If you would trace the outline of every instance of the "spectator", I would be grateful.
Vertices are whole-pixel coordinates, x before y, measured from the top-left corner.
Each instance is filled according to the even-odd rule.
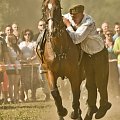
[[[98,34],[101,35],[102,33],[102,29],[100,28],[98,28],[96,29]]]
[[[105,46],[111,54],[112,51],[113,45],[114,44],[113,41],[113,37],[112,39],[113,34],[111,30],[107,30],[105,33],[105,37],[104,42],[105,42]],[[113,56],[109,55],[109,59],[113,58],[111,57]],[[113,57],[115,57],[114,55]]]
[[[120,37],[118,37],[115,41],[113,48],[115,55],[116,53],[117,59],[117,64],[119,76],[119,96],[120,94]]]
[[[0,37],[4,39],[5,39],[5,35],[6,36],[4,32],[4,31],[1,30],[0,33]]]
[[[20,33],[18,25],[15,23],[12,24],[13,33],[16,37],[17,38],[17,42],[18,44],[22,41],[20,37]]]
[[[34,35],[34,39],[33,37],[34,41],[37,41],[39,35],[42,35],[40,37],[43,35],[41,34],[44,30],[46,25],[45,26],[45,21],[44,21],[41,19],[38,23],[38,33]],[[39,41],[39,40],[38,39],[38,41]]]
[[[43,68],[42,63],[39,68],[40,80],[42,80],[43,86],[42,85],[42,90],[46,97],[45,96],[45,101],[49,101],[50,99],[50,91],[48,87],[47,76],[46,78],[46,73],[42,72],[41,73],[42,69],[44,72],[44,66]],[[36,35],[35,33],[34,41],[35,41],[39,42],[43,36],[43,34],[45,27],[45,22],[41,19],[38,23],[38,29],[39,31]],[[41,83],[41,82],[40,81],[40,83]]]
[[[102,32],[101,38],[102,37],[104,41],[105,38],[105,33],[108,29],[109,31],[109,27],[110,28],[108,23],[107,22],[103,22],[101,26]]]
[[[9,63],[10,60],[9,57],[7,46],[5,40],[4,41],[3,37],[0,36],[0,65],[3,65],[1,66],[0,67],[0,85],[2,88],[1,87],[3,94],[3,103],[7,103],[8,93],[8,83],[7,85],[8,81],[7,83],[8,80],[4,78],[7,77],[5,66],[4,67],[5,63],[7,63],[5,64]]]
[[[17,44],[17,39],[15,35],[13,34],[9,34],[8,37],[8,41],[7,45],[8,47],[8,51],[10,56],[11,64],[14,66],[10,66],[7,70],[7,73],[9,77],[9,94],[10,102],[14,103],[18,102],[19,98],[19,92],[20,78],[21,66],[19,60],[22,54]]]
[[[13,33],[13,31],[11,25],[7,25],[5,28],[5,38],[6,44],[8,41],[8,35]]]
[[[114,28],[115,33],[113,37],[113,41],[115,41],[117,37],[118,38],[120,35],[120,24],[119,23],[115,23]]]
[[[29,29],[25,29],[22,34],[22,40],[23,40],[19,45],[20,48],[23,54],[22,61],[27,65],[23,66],[22,67],[22,73],[21,71],[22,77],[21,75],[22,79],[21,78],[22,82],[23,86],[24,84],[24,89],[26,94],[26,98],[28,98],[25,100],[29,101],[28,92],[29,89],[31,89],[32,93],[32,99],[35,100],[36,100],[35,93],[36,95],[36,90],[39,84],[38,83],[38,79],[36,75],[34,80],[34,76],[37,72],[37,68],[30,64],[35,58],[36,60],[35,45],[36,45],[35,42],[31,41],[33,40],[33,32]]]
[[[115,98],[116,96],[118,98],[120,94],[119,93],[119,88],[118,75],[117,62],[115,61],[116,59],[116,55],[114,54],[113,47],[114,44],[112,36],[113,36],[113,32],[111,30],[107,30],[105,33],[105,38],[106,36],[105,41],[105,45],[108,51],[109,57],[109,79],[108,88],[111,94],[111,96]]]

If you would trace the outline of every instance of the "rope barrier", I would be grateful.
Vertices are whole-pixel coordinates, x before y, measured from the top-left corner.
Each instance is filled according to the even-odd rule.
[[[115,59],[109,59],[109,62],[117,62],[119,60]]]
[[[40,63],[31,63],[27,64],[0,64],[0,67],[11,67],[24,66],[33,66],[40,65]],[[119,60],[115,59],[109,59],[109,62],[117,62]]]
[[[31,64],[0,64],[0,67],[13,67],[22,66],[20,65],[25,66],[31,66],[40,65],[40,63],[33,63],[35,64],[29,63]]]

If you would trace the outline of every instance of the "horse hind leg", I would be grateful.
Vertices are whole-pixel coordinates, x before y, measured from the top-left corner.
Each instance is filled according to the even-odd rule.
[[[57,111],[60,118],[58,119],[60,120],[64,120],[63,117],[67,115],[68,112],[66,108],[64,108],[62,104],[62,100],[58,90],[57,88],[53,90],[52,89],[51,93],[54,99],[56,107],[57,107]]]

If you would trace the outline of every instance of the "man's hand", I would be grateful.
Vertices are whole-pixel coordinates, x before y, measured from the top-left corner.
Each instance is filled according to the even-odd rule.
[[[64,17],[63,16],[63,21],[66,26],[67,27],[71,26],[71,24],[69,20]]]

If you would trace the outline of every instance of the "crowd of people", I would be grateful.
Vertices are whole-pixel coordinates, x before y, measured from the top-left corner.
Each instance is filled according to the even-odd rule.
[[[37,37],[39,36],[34,35],[32,30],[28,29],[23,30],[21,33],[20,33],[18,25],[15,23],[11,24],[13,25],[7,25],[3,31],[1,29],[0,36],[0,77],[1,84],[0,85],[1,90],[0,91],[1,99],[2,103],[6,104],[7,103],[16,103],[24,101],[29,101],[28,92],[29,89],[31,89],[31,100],[34,101],[36,100],[36,89],[40,87],[42,87],[43,92],[45,95],[45,99],[46,101],[50,100],[50,93],[48,85],[46,78],[46,74],[44,73],[40,73],[41,64],[40,63],[38,58],[37,57],[35,50],[37,43]],[[38,24],[38,28],[39,32],[38,34],[42,32],[45,27],[45,24],[41,19]]]
[[[108,60],[109,62],[109,72],[110,70],[109,79],[110,88],[111,90],[113,85],[116,88],[114,96],[118,98],[120,97],[120,39],[120,23],[114,23],[114,29],[110,26],[108,22],[103,22],[101,26],[96,29],[94,22],[91,17],[83,14],[84,8],[83,6],[78,6],[75,8],[70,9],[70,13],[66,14],[63,20],[68,32],[73,39],[73,43],[77,44],[81,43],[81,47],[84,52],[83,60],[85,61],[85,69],[87,78],[86,87],[88,91],[88,99],[87,101],[91,110],[91,116],[88,112],[86,115],[85,120],[91,119],[92,115],[99,110],[96,106],[97,92],[97,87],[99,90],[101,98],[100,103],[101,105],[99,109],[107,108],[105,112],[111,107],[111,103],[108,102],[107,85],[108,81],[107,77],[108,77]],[[46,25],[44,21],[40,20],[38,24],[38,33],[34,34],[31,29],[25,29],[20,33],[18,25],[14,23],[11,25],[7,25],[3,31],[0,31],[0,85],[3,103],[9,103],[7,102],[16,103],[22,101],[29,101],[28,90],[31,89],[31,99],[35,101],[36,99],[36,89],[42,86],[44,92],[46,96],[45,101],[50,100],[50,93],[45,73],[40,73],[42,67],[38,58],[37,57],[35,50],[37,43],[42,36]],[[70,15],[72,15],[72,19],[76,25],[75,32],[72,27],[70,21],[71,23]],[[83,19],[83,25],[79,26],[79,22]],[[84,37],[77,35],[83,31]],[[90,38],[87,42],[83,42],[86,37]],[[100,73],[94,73],[94,68],[97,71],[98,68]],[[84,23],[86,19],[89,20],[88,23]],[[98,113],[97,117],[99,118],[101,114]],[[108,51],[108,57],[107,57],[106,47]],[[101,35],[100,39],[97,35]],[[90,48],[86,50],[86,46]],[[26,97],[22,94],[25,93]],[[88,44],[92,42],[92,45]],[[87,32],[84,34],[85,30]],[[94,41],[89,41],[91,39]],[[90,26],[88,27],[85,26]]]
[[[120,46],[119,42],[120,38],[120,23],[118,22],[115,23],[113,27],[110,27],[110,24],[108,22],[104,22],[104,24],[103,22],[100,28],[97,28],[97,31],[103,39],[105,44],[105,48],[106,47],[108,51],[109,61],[109,84],[108,86],[110,93],[114,93],[113,94],[112,96],[116,98],[119,98],[120,96],[120,66],[119,68],[120,64],[119,51],[120,49],[119,44]]]

